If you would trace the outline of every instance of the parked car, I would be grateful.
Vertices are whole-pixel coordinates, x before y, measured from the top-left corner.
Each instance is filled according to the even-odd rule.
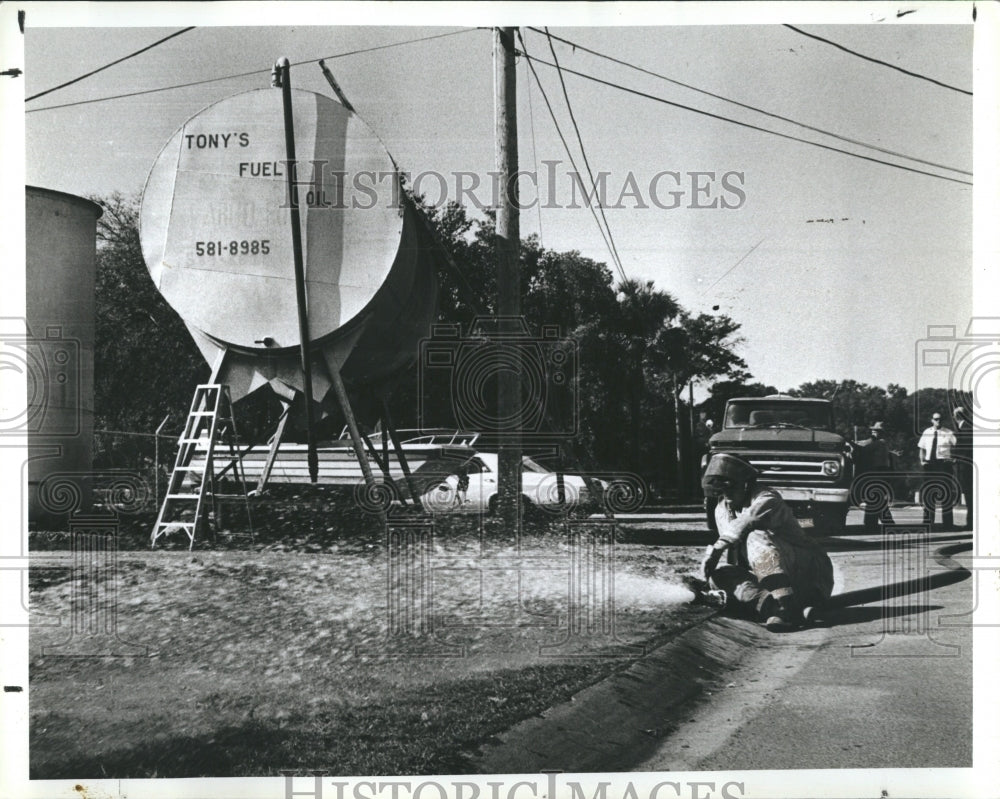
[[[454,463],[454,473],[447,474],[419,498],[425,510],[431,513],[496,513],[498,500],[498,453],[478,452],[474,456]],[[600,509],[601,497],[593,497],[582,476],[562,473],[564,502],[559,501],[559,475],[524,455],[522,459],[522,510],[526,516],[546,511],[556,514],[565,512],[588,513]],[[464,501],[459,497],[459,473],[464,469],[468,475],[468,486]],[[603,493],[608,484],[594,478],[593,483]]]

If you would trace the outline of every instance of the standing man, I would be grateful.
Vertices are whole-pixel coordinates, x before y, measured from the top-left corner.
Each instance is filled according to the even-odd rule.
[[[805,623],[803,609],[824,606],[831,595],[833,587],[833,571],[830,559],[820,546],[805,535],[789,507],[776,490],[756,485],[757,472],[750,463],[733,455],[716,453],[708,464],[702,482],[706,495],[722,497],[715,509],[719,538],[709,549],[702,570],[710,587],[723,590],[727,598],[726,607],[757,621],[773,632],[794,631]],[[719,565],[722,555],[728,551],[727,564]]]
[[[892,470],[892,455],[884,438],[884,423],[876,420],[870,427],[870,438],[857,443],[857,452],[862,474],[877,473],[889,474]],[[884,481],[872,479],[865,488],[866,499],[865,504],[864,525],[867,532],[877,532],[879,520],[883,525],[895,523],[891,513],[892,490],[888,480]],[[870,495],[872,501],[866,501]]]
[[[468,504],[467,493],[470,483],[468,461],[464,461],[456,468],[456,474],[457,478],[456,489],[453,505],[458,506]]]
[[[924,475],[921,491],[921,500],[923,507],[923,524],[933,525],[936,507],[939,503],[942,508],[942,526],[946,529],[953,529],[953,499],[950,495],[952,491],[953,460],[952,453],[957,442],[954,433],[949,429],[941,426],[941,414],[935,411],[931,418],[931,426],[924,430],[918,442],[919,456]]]
[[[974,477],[973,454],[973,430],[971,421],[967,418],[967,413],[963,407],[955,407],[953,413],[956,427],[955,434],[957,442],[953,450],[956,474],[961,491],[965,498],[966,512],[966,521],[963,529],[971,531],[973,527],[974,511]]]

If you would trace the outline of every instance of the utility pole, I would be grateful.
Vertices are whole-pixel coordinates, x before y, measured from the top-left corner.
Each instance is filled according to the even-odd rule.
[[[690,458],[688,473],[690,481],[689,493],[692,498],[698,495],[700,465],[699,460],[699,449],[697,437],[697,429],[695,416],[693,388],[694,378],[692,377],[688,384],[688,403],[690,444],[689,448]]]
[[[307,308],[307,298],[304,269],[298,193],[295,175],[296,171],[296,161],[289,60],[282,56],[275,65],[275,73],[282,92],[287,164],[286,170],[289,197],[295,283],[299,327],[301,368],[303,373],[307,436],[307,461],[311,484],[318,481],[318,461],[313,420],[313,406],[310,343]]]
[[[681,495],[686,493],[688,480],[682,453],[682,433],[683,429],[680,412],[680,396],[684,386],[679,385],[676,373],[672,377],[671,389],[674,417],[676,473],[677,487]]]
[[[493,57],[494,61],[496,140],[496,172],[502,189],[496,220],[498,297],[497,310],[499,321],[496,333],[514,332],[521,314],[520,288],[518,192],[515,178],[518,168],[516,88],[516,69],[514,49],[514,27],[494,28]],[[521,442],[519,422],[515,420],[514,428],[501,430],[501,442],[498,454],[498,512],[505,530],[519,530],[519,510],[521,490]],[[518,371],[501,367],[498,371],[498,419],[500,424],[518,419],[521,402],[520,391],[521,377]]]

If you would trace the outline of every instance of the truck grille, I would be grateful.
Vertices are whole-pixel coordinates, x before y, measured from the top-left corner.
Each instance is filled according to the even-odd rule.
[[[829,460],[838,460],[830,455],[792,454],[762,454],[749,455],[748,459],[758,472],[760,481],[766,483],[778,483],[793,482],[799,484],[821,484],[834,485],[841,479],[841,475],[831,477],[822,473],[822,462]]]

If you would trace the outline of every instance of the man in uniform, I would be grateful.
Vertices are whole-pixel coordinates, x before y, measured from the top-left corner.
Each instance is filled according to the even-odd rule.
[[[870,427],[870,438],[857,443],[856,455],[861,475],[873,473],[888,473],[892,471],[892,455],[884,438],[884,423],[876,420]],[[879,520],[883,525],[894,523],[890,508],[892,497],[891,487],[888,482],[869,478],[865,486],[865,504],[864,525],[867,532],[877,532]]]
[[[955,407],[953,413],[955,421],[955,430],[956,444],[953,450],[955,471],[961,491],[965,498],[966,510],[966,521],[964,529],[969,531],[973,530],[974,508],[973,433],[972,424],[968,418],[967,413],[963,407]]]
[[[921,502],[923,506],[923,524],[933,525],[936,507],[939,503],[942,508],[942,524],[945,530],[953,528],[953,506],[956,499],[953,495],[953,449],[957,443],[954,433],[949,429],[941,426],[941,413],[933,412],[931,419],[932,425],[924,430],[918,442],[919,456],[924,475],[921,491]]]
[[[713,456],[701,481],[706,494],[722,497],[715,509],[719,538],[709,549],[703,568],[705,578],[711,587],[725,591],[728,606],[742,615],[763,623],[768,630],[779,632],[795,630],[804,624],[803,609],[822,607],[831,596],[833,585],[832,563],[824,550],[805,535],[790,509],[776,490],[756,485],[757,472],[749,462],[732,455],[719,453]],[[728,552],[727,564],[719,565],[722,554]]]

